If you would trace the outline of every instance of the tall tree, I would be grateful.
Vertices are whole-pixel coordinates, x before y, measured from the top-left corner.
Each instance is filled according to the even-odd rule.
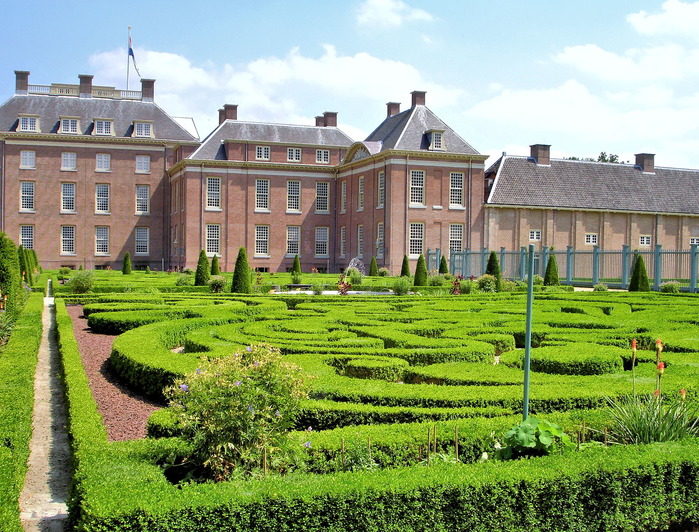
[[[426,261],[424,255],[420,254],[417,262],[414,279],[413,286],[427,286],[428,273],[427,270]]]
[[[242,293],[246,294],[251,293],[252,289],[251,280],[250,268],[248,264],[246,250],[242,246],[239,250],[235,265],[232,282],[231,292],[236,293]]]
[[[210,267],[206,253],[203,249],[200,252],[196,271],[195,273],[194,286],[204,286],[208,283],[210,276]]]
[[[127,251],[124,256],[122,268],[122,274],[127,275],[132,273],[132,265],[130,255],[131,254]]]

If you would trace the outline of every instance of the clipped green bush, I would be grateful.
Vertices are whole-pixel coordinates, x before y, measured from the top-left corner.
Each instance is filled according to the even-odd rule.
[[[660,292],[665,293],[671,293],[675,294],[680,292],[680,284],[676,281],[669,281],[661,284],[659,288]]]
[[[225,290],[226,281],[224,277],[219,275],[215,275],[217,276],[212,276],[208,283],[212,293],[221,293]]]
[[[376,259],[375,255],[374,257],[373,255],[370,264],[369,272],[368,276],[378,276],[378,267]]]
[[[641,254],[637,254],[633,264],[632,273],[628,288],[628,291],[633,292],[637,291],[640,292],[646,292],[650,291],[650,285],[643,256]]]
[[[500,266],[497,255],[495,251],[491,251],[487,264],[485,274],[490,275],[494,277],[496,282],[495,291],[500,291],[501,289],[502,279]]]
[[[79,271],[70,279],[66,285],[69,291],[75,294],[84,294],[90,292],[94,285],[94,276],[92,270],[82,270],[84,271]]]
[[[22,303],[21,282],[21,276],[18,253],[14,244],[10,238],[4,233],[0,233],[0,289],[2,296],[7,296],[6,305],[6,312],[13,318],[21,308]]]
[[[427,286],[427,281],[428,275],[425,257],[421,253],[417,261],[413,285],[417,287],[418,286]]]
[[[411,277],[409,262],[408,256],[404,255],[401,268],[400,276],[403,277]]]
[[[386,277],[390,276],[390,270],[387,268],[383,267],[378,270],[378,276],[382,277]]]
[[[439,271],[440,274],[447,274],[449,273],[449,269],[446,257],[445,255],[442,255],[440,262]]]
[[[232,281],[231,292],[236,293],[248,294],[252,292],[250,268],[248,264],[246,251],[244,247],[240,247],[236,260]]]
[[[300,275],[302,272],[300,260],[300,259],[297,253],[294,257],[291,273],[296,273]]]
[[[544,286],[558,286],[560,283],[557,263],[555,255],[551,254],[548,260],[544,277]]]
[[[221,273],[218,256],[217,254],[214,254],[212,258],[211,264],[211,268],[210,272],[211,276],[219,276]]]
[[[498,291],[498,282],[496,277],[490,274],[484,274],[477,279],[476,282],[477,287],[480,292],[489,293],[494,293]]]
[[[194,286],[206,286],[210,278],[210,265],[207,258],[206,251],[202,249],[200,252],[197,266],[194,279]]]
[[[407,295],[409,292],[411,287],[411,283],[409,278],[401,276],[394,281],[392,287],[394,294],[400,296]]]
[[[122,274],[124,275],[128,275],[132,273],[132,264],[131,260],[130,253],[127,251],[124,256],[122,267]]]

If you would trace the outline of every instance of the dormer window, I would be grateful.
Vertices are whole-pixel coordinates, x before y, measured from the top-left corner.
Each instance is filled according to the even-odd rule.
[[[148,138],[152,137],[152,124],[149,122],[134,122],[134,129],[133,136],[138,137],[143,137]]]
[[[113,135],[113,120],[95,119],[94,122],[94,135],[104,135],[109,136]]]
[[[429,150],[434,151],[444,151],[445,149],[444,140],[443,136],[444,132],[443,130],[435,130],[431,131],[428,131]]]
[[[77,118],[61,118],[60,125],[60,132],[64,134],[77,134],[79,129],[78,120]]]
[[[39,132],[39,116],[20,116],[19,118],[18,131],[27,132]]]

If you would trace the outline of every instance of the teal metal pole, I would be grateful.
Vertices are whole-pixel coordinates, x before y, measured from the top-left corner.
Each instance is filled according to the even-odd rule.
[[[524,388],[523,411],[523,420],[526,421],[529,415],[529,395],[530,373],[531,343],[532,316],[533,310],[534,263],[534,245],[529,245],[528,264],[527,304],[526,321],[525,344],[524,373]]]

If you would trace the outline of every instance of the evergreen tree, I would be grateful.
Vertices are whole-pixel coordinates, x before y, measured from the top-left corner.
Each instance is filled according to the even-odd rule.
[[[231,292],[236,293],[242,293],[247,294],[252,292],[251,279],[251,274],[247,259],[247,254],[245,248],[241,246],[236,261],[232,281]]]
[[[124,275],[128,275],[132,273],[132,264],[131,262],[130,253],[127,251],[124,256],[122,268],[122,274]]]
[[[0,289],[2,297],[7,296],[6,303],[6,310],[9,316],[14,317],[21,307],[21,274],[17,249],[12,241],[6,234],[0,232]]]
[[[427,270],[426,261],[423,255],[421,253],[417,262],[415,273],[414,281],[413,286],[427,286],[428,273]]]
[[[218,255],[214,254],[211,264],[211,276],[217,276],[221,273],[219,264]]]
[[[439,271],[440,274],[448,274],[449,270],[447,261],[446,256],[442,255],[440,262]]]
[[[375,256],[372,256],[371,263],[370,262],[369,276],[378,276],[378,267]]]
[[[550,254],[545,273],[544,280],[544,286],[557,286],[560,284],[557,263],[555,256],[556,255]]]
[[[407,255],[404,255],[403,261],[402,264],[400,276],[405,277],[410,277],[411,275],[410,273],[409,260]]]
[[[27,285],[32,286],[33,284],[32,280],[33,276],[31,275],[30,266],[28,263],[27,256],[25,252],[24,248],[21,244],[17,249],[17,253],[20,272],[21,280],[27,284]]]
[[[34,271],[41,272],[42,270],[40,264],[39,264],[37,255],[35,250],[33,249],[32,249],[28,251],[30,251],[30,255],[32,260],[33,266]]]
[[[300,261],[298,254],[294,255],[294,259],[291,273],[294,273],[301,274],[302,272]]]
[[[486,269],[486,274],[494,276],[496,279],[496,290],[499,292],[502,288],[502,280],[499,262],[495,251],[491,251],[487,264]]]
[[[639,254],[637,254],[634,261],[631,278],[628,289],[628,291],[650,291],[650,285],[643,257]]]
[[[206,253],[203,249],[200,252],[196,271],[195,273],[194,286],[206,286],[209,280],[210,276],[210,267]]]

